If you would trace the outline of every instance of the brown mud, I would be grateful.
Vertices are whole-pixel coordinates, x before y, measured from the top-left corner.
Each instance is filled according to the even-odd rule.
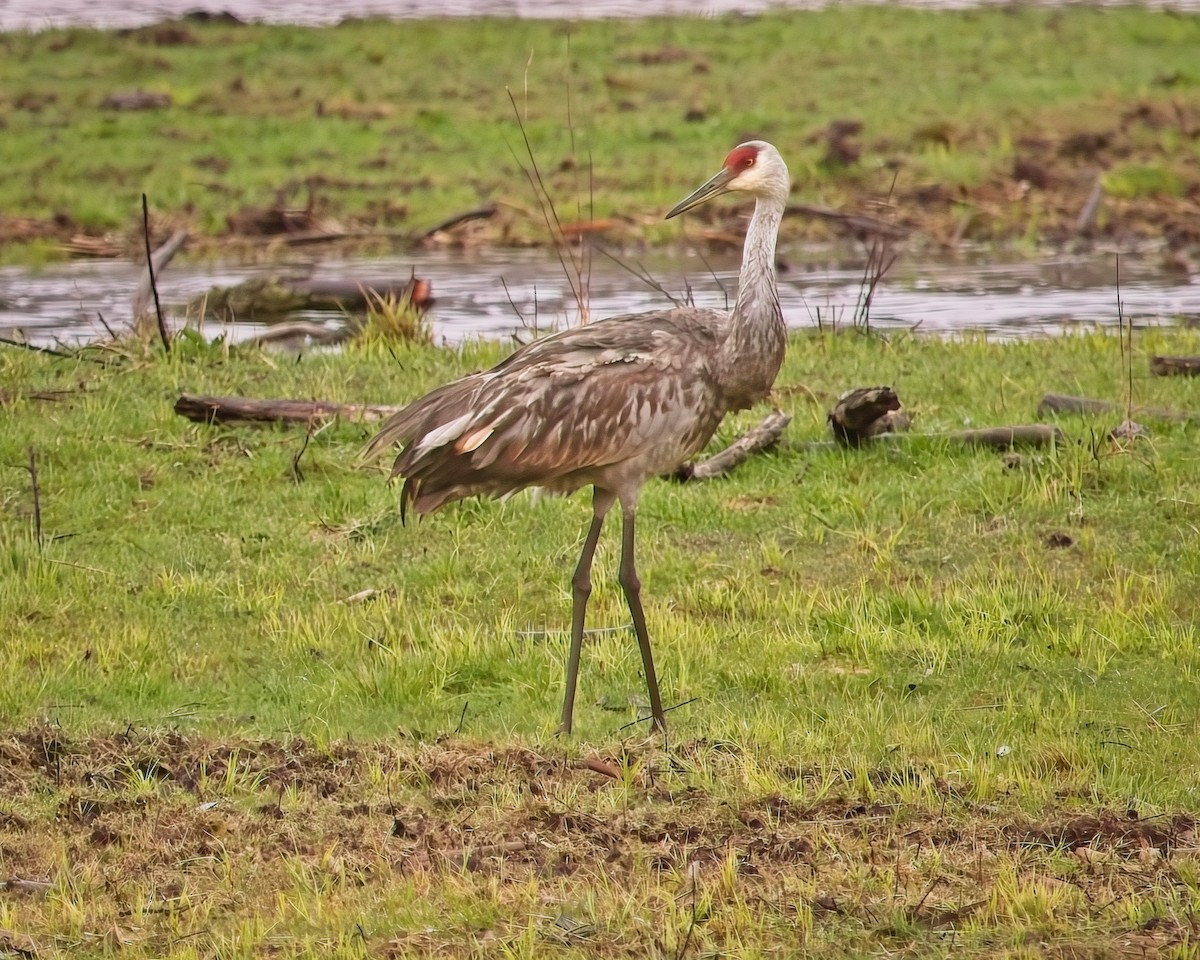
[[[780,768],[780,782],[803,780],[819,800],[789,799],[785,790],[735,799],[694,773],[701,768],[736,777],[741,759],[725,745],[694,741],[670,752],[634,744],[619,754],[572,758],[558,748],[498,747],[468,741],[339,743],[220,740],[177,734],[125,733],[74,740],[50,728],[7,733],[0,741],[0,895],[21,916],[32,897],[85,895],[93,924],[126,924],[134,911],[144,947],[167,949],[185,913],[205,903],[200,937],[246,914],[268,916],[299,875],[320,877],[340,898],[367,899],[406,877],[432,893],[484,886],[503,902],[537,884],[548,914],[586,888],[615,888],[637,899],[652,885],[704,903],[705,919],[738,909],[778,933],[845,929],[898,946],[956,930],[969,921],[975,931],[1010,924],[1022,896],[1050,900],[1053,919],[1077,931],[1062,941],[1071,956],[1149,956],[1196,941],[1200,918],[1174,910],[1146,913],[1129,906],[1185,897],[1200,865],[1195,819],[1183,814],[1143,817],[1133,810],[1087,809],[1075,801],[1033,817],[978,801],[917,768],[871,770],[869,797],[845,775],[814,791],[816,773]],[[587,922],[588,950],[603,956],[658,956],[664,947],[645,929],[596,916]],[[364,932],[372,956],[428,955],[449,950],[455,937],[429,929]],[[922,785],[936,802],[927,806],[898,799],[903,786]],[[476,941],[509,936],[518,918],[472,934]],[[56,933],[38,927],[33,914],[21,933],[45,945]],[[553,923],[544,936],[564,942],[583,932]],[[709,947],[728,947],[717,923],[702,934]]]

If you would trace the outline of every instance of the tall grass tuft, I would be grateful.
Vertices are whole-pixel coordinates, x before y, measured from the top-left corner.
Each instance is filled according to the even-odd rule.
[[[410,289],[401,294],[368,291],[368,311],[365,319],[355,338],[360,343],[428,345],[432,344],[432,328],[423,310],[414,304]]]

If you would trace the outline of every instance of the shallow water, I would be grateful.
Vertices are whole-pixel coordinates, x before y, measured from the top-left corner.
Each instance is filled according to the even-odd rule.
[[[1057,255],[1032,261],[998,262],[981,254],[958,262],[898,263],[876,290],[870,313],[870,325],[883,329],[913,328],[941,334],[973,330],[1004,338],[1058,333],[1072,328],[1117,325],[1116,262],[1113,254]],[[454,343],[473,337],[527,339],[533,327],[544,330],[578,321],[579,312],[562,266],[545,251],[496,251],[482,256],[435,252],[384,259],[322,260],[291,265],[315,277],[405,280],[412,274],[431,281],[436,303],[429,315],[438,341]],[[136,265],[104,261],[56,265],[37,271],[12,267],[0,269],[0,335],[43,344],[84,342],[106,334],[100,316],[114,330],[128,325],[131,300],[140,275]],[[779,297],[788,325],[798,328],[823,323],[853,324],[862,289],[862,256],[854,251],[791,250],[784,252]],[[1120,257],[1121,297],[1125,319],[1144,326],[1183,318],[1200,322],[1200,275],[1163,271],[1156,256]],[[723,308],[736,294],[737,258],[680,260],[659,255],[636,264],[679,298],[689,287],[695,304]],[[596,257],[586,286],[591,317],[670,307],[669,297],[606,258]],[[179,323],[186,301],[213,288],[281,268],[258,265],[175,263],[164,272],[158,287],[165,306]],[[206,324],[204,334],[239,340],[263,331],[263,323]],[[308,314],[308,318],[341,323],[337,314]]]

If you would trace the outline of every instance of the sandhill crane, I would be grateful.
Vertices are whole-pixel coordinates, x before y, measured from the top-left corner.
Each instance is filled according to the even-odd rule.
[[[668,219],[723,193],[742,190],[757,199],[746,236],[737,297],[731,312],[686,307],[610,317],[563,331],[526,345],[487,371],[471,374],[433,390],[388,419],[362,453],[367,459],[401,443],[390,477],[402,476],[401,521],[411,507],[419,516],[472,495],[504,496],[530,485],[565,494],[589,484],[593,486],[593,515],[572,580],[571,636],[560,730],[570,734],[593,559],[605,516],[616,501],[622,506],[623,522],[619,576],[640,649],[655,728],[665,732],[666,726],[635,566],[635,515],[641,488],[648,479],[668,472],[706,446],[726,412],[748,408],[768,396],[785,354],[786,332],[775,288],[775,253],[779,226],[789,193],[789,172],[777,149],[764,141],[747,141],[729,152],[720,171],[666,214]]]

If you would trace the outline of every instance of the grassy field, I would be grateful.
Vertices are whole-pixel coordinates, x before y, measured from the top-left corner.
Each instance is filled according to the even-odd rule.
[[[365,230],[381,246],[414,238],[445,218],[488,202],[500,205],[493,219],[455,232],[453,243],[541,243],[547,232],[521,168],[527,162],[509,91],[564,218],[600,220],[611,243],[663,242],[679,234],[656,219],[736,142],[754,134],[777,142],[793,167],[797,199],[904,223],[937,244],[961,239],[1037,241],[1070,235],[1099,173],[1107,194],[1095,231],[1196,244],[1200,173],[1200,17],[1132,8],[1012,6],[943,14],[887,6],[832,6],[819,11],[710,19],[556,22],[493,19],[399,22],[356,21],[325,29],[182,22],[120,32],[65,30],[0,35],[0,258],[27,261],[62,255],[60,244],[78,237],[114,239],[87,249],[117,252],[140,246],[140,193],[149,194],[159,230],[185,222],[201,240],[274,237],[286,231]],[[111,96],[137,90],[168,98],[152,109],[124,110],[105,105]],[[791,216],[786,236],[826,237],[834,228],[823,222]]]
[[[1195,426],[1153,422],[1151,438],[1117,444],[1104,433],[1117,419],[1064,418],[1065,444],[1011,458],[919,437],[857,451],[805,451],[795,444],[825,436],[824,415],[844,388],[891,382],[924,432],[1031,420],[1044,391],[1123,397],[1119,340],[1101,333],[1016,343],[843,333],[796,336],[776,396],[793,416],[788,445],[717,482],[649,485],[640,511],[640,570],[673,733],[668,745],[644,739],[639,661],[615,579],[616,525],[601,542],[590,625],[610,629],[587,642],[575,739],[555,741],[572,567],[588,515],[585,498],[471,502],[403,528],[383,469],[352,464],[368,428],[338,422],[305,441],[302,430],[194,425],[171,412],[179,391],[396,403],[497,357],[498,347],[365,349],[285,360],[182,340],[172,355],[98,364],[7,349],[0,353],[0,674],[0,929],[0,952],[140,957],[663,956],[1194,956],[1198,941],[1200,764]],[[1137,402],[1200,410],[1200,381],[1146,376],[1149,353],[1200,353],[1196,330],[1139,332],[1132,365]],[[751,412],[724,425],[716,446],[755,421]]]

